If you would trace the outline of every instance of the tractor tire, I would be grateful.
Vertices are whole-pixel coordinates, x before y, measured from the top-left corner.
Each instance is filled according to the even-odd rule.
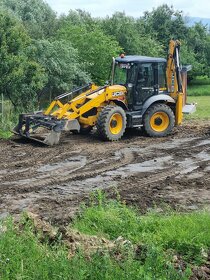
[[[87,135],[88,134],[92,131],[93,127],[92,126],[88,126],[82,127],[82,125],[79,131],[72,131],[72,133],[76,135],[76,134]]]
[[[149,136],[154,137],[164,137],[171,133],[174,127],[175,123],[175,116],[171,108],[165,104],[159,103],[160,104],[155,104],[150,107],[149,108],[146,112],[143,119],[143,125],[144,129]]]
[[[124,110],[121,107],[117,106],[113,106],[107,105],[109,106],[104,107],[100,113],[96,125],[99,136],[104,140],[115,141],[119,140],[123,135],[125,131],[126,125],[126,114]]]

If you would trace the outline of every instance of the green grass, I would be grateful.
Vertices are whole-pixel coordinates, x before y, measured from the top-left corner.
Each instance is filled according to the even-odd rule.
[[[3,115],[1,112],[0,117],[0,139],[7,139],[11,137],[12,136],[11,129],[16,125],[18,120],[18,116],[19,114],[14,112],[14,108],[13,108],[11,103],[9,100],[5,100],[4,102],[4,106]]]
[[[129,208],[122,204],[117,202],[106,203],[97,205],[87,208],[75,222],[74,227],[82,232],[93,235],[103,235],[110,239],[114,239],[121,236],[135,243],[141,243],[145,244],[166,250],[171,249],[175,250],[175,252],[182,255],[185,260],[199,263],[202,262],[202,250],[207,250],[210,246],[210,212],[197,212],[189,214],[182,214],[174,212],[170,212],[166,214],[160,214],[153,212],[143,216],[139,216],[137,212],[133,209]]]
[[[197,76],[196,78],[191,81],[188,85],[188,96],[210,96],[210,78],[209,78],[206,76]]]
[[[187,90],[188,96],[210,96],[210,84],[206,85],[189,85]]]
[[[78,251],[74,258],[68,259],[68,252],[66,247],[59,242],[50,245],[39,241],[39,234],[35,234],[33,228],[30,223],[19,224],[19,229],[15,226],[13,221],[10,219],[1,225],[0,230],[0,279],[4,280],[23,279],[46,280],[69,279],[78,280],[82,279],[101,280],[105,279],[109,280],[121,280],[126,279],[130,280],[141,279],[163,279],[161,280],[170,279],[176,280],[185,279],[189,279],[190,269],[186,269],[184,272],[178,269],[175,269],[171,261],[172,257],[164,252],[161,247],[152,244],[148,244],[143,252],[136,255],[130,248],[118,249],[112,252],[103,251],[101,250],[93,254],[89,258],[85,257],[83,253]],[[95,215],[100,212],[95,208]],[[115,257],[120,254],[120,259]],[[6,231],[2,230],[6,225]],[[121,212],[121,205],[118,210]]]
[[[190,81],[190,85],[210,85],[210,79],[207,75],[205,76],[198,76],[192,80]]]
[[[192,114],[188,115],[185,115],[185,118],[188,119],[210,119],[210,96],[188,96],[187,101],[189,103],[196,103],[196,112]]]
[[[10,130],[6,129],[4,130],[0,128],[0,139],[8,139],[12,136],[12,132],[11,134]]]
[[[33,223],[24,218],[16,225],[10,217],[5,221],[0,223],[0,279],[4,280],[23,279],[55,280],[59,279],[92,280],[122,280],[127,279],[164,280],[168,279],[179,280],[188,280],[191,274],[191,267],[194,265],[203,265],[207,259],[207,253],[210,248],[210,213],[206,211],[197,212],[185,214],[172,211],[169,209],[161,213],[153,210],[145,215],[139,215],[136,209],[127,207],[125,204],[118,201],[107,201],[99,191],[96,201],[94,199],[89,207],[83,207],[71,226],[83,233],[105,237],[115,241],[120,236],[125,240],[130,240],[124,245],[121,244],[109,251],[100,249],[88,257],[79,249],[75,256],[69,260],[68,255],[68,250],[62,242],[62,238],[55,239],[53,242],[43,238],[41,234],[35,230]],[[185,263],[184,267],[174,266],[174,256],[178,256],[178,259],[182,259],[181,264]]]

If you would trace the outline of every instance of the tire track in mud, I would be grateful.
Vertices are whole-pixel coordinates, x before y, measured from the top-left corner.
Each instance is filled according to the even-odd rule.
[[[19,165],[22,167],[26,166],[30,166],[30,168],[36,169],[36,167],[46,162],[48,163],[52,161],[55,162],[61,158],[65,156],[65,157],[73,155],[77,153],[81,152],[81,150],[77,151],[70,151],[60,152],[60,149],[55,149],[52,151],[53,148],[49,147],[44,147],[40,146],[41,152],[39,150],[36,146],[34,150],[29,147],[25,147],[25,144],[22,148],[21,146],[14,143],[14,144],[10,146],[8,146],[8,150],[12,148],[12,150],[10,150],[9,154],[6,154],[7,158],[2,162],[0,162],[0,168],[7,168],[11,169],[16,167]],[[38,153],[36,153],[36,150],[38,150]],[[34,151],[35,151],[35,157],[34,155]],[[5,154],[5,149],[4,152]]]
[[[156,186],[160,186],[159,190],[154,194],[159,195],[168,195],[164,188],[170,183],[172,189],[178,185],[183,194],[187,184],[191,184],[192,180],[184,178],[185,174],[181,174],[184,169],[189,169],[189,173],[200,171],[206,175],[203,179],[205,188],[205,184],[209,184],[210,178],[210,174],[204,169],[209,165],[210,161],[209,151],[210,149],[210,140],[207,135],[206,128],[202,134],[199,127],[199,131],[189,134],[187,129],[166,138],[162,138],[158,139],[135,136],[121,141],[112,143],[100,142],[90,135],[90,139],[75,137],[60,146],[51,148],[32,146],[28,143],[23,145],[3,142],[0,151],[4,155],[0,161],[0,215],[5,212],[18,213],[29,208],[35,211],[46,218],[54,219],[57,221],[70,218],[70,212],[74,212],[82,201],[88,197],[90,191],[96,188],[100,188],[104,189],[109,193],[113,192],[113,183],[118,190],[123,192],[122,199],[129,199],[132,203],[132,196],[137,198],[137,202],[145,198],[146,204],[151,205],[148,201],[153,199],[153,190]],[[150,172],[143,171],[132,174],[129,170],[129,166],[146,162],[151,162],[157,158],[163,158],[166,157],[172,157],[159,169],[150,170]],[[121,172],[125,175],[114,174],[112,170]],[[63,167],[58,167],[61,162]],[[71,160],[75,165],[71,165]],[[202,168],[198,169],[201,164]],[[179,178],[177,182],[177,175]]]
[[[107,162],[101,167],[97,167],[99,168],[95,169],[92,163],[100,161],[98,160],[93,160],[86,165],[78,168],[74,172],[74,169],[69,175],[68,170],[65,175],[61,175],[59,171],[49,174],[49,177],[44,177],[39,178],[39,176],[34,177],[29,179],[31,180],[24,183],[24,179],[17,181],[12,182],[8,181],[2,182],[1,191],[4,189],[8,189],[12,184],[12,190],[15,186],[18,187],[17,192],[20,192],[22,188],[27,187],[27,191],[31,191],[32,189],[36,188],[36,192],[37,191],[44,187],[52,185],[60,184],[64,183],[68,181],[81,180],[88,178],[94,177],[100,174],[126,165],[130,163],[134,160],[134,156],[133,152],[127,149],[121,152],[121,156],[119,160],[113,163]],[[99,159],[102,160],[105,158]],[[113,158],[110,159],[113,160]]]
[[[43,187],[53,185],[60,184],[71,181],[79,180],[83,180],[88,178],[93,177],[111,170],[115,170],[130,163],[134,160],[134,152],[126,148],[125,150],[121,150],[121,158],[116,162],[110,164],[108,158],[101,157],[95,160],[91,160],[85,165],[77,168],[69,173],[67,168],[64,174],[61,175],[61,170],[50,172],[49,171],[49,175],[39,175],[36,171],[37,167],[31,168],[33,172],[29,181],[27,173],[26,171],[26,180],[24,180],[24,176],[21,176],[21,179],[16,181],[11,181],[11,177],[9,181],[2,180],[2,187],[7,187],[12,186],[12,189],[15,185],[21,189],[22,188],[27,187],[29,191],[34,188],[39,189]],[[144,154],[147,153],[147,156],[150,156],[152,150],[157,148],[156,145],[151,145],[143,148]],[[189,149],[189,143],[196,139],[189,139],[185,139],[181,146],[182,154],[184,149]],[[160,176],[160,172],[158,172],[158,176],[154,176],[154,180],[159,180],[159,178],[165,178],[171,175],[164,172],[165,176]],[[102,161],[106,161],[102,167],[94,166],[93,163]],[[25,173],[25,169],[21,170],[16,170],[16,172],[21,173],[21,172]],[[62,158],[63,154],[58,154],[58,159]],[[68,152],[70,153],[66,153],[66,156],[71,155],[72,157],[72,152]],[[193,148],[192,146],[191,149],[195,149],[197,148],[196,144]],[[48,158],[46,156],[44,160],[48,162]],[[150,179],[151,181],[154,175],[150,175]],[[163,152],[159,147],[158,152]],[[180,148],[174,152],[179,152]],[[177,174],[180,172],[177,168]],[[53,156],[49,156],[50,159]],[[16,176],[15,172],[13,176]],[[134,145],[136,143],[131,143]],[[110,158],[113,160],[113,157]],[[148,185],[149,183],[147,178]],[[199,141],[197,138],[196,140]],[[76,152],[73,153],[76,154]]]
[[[100,168],[98,170],[92,171],[93,167],[88,167],[92,170],[88,171],[84,171],[80,174],[74,174],[70,176],[67,176],[61,179],[53,180],[50,179],[47,184],[42,185],[46,193],[46,188],[52,184],[52,188],[57,184],[61,184],[67,182],[69,183],[69,189],[74,193],[79,193],[85,188],[76,186],[72,183],[70,187],[70,181],[83,180],[100,175],[106,177],[106,172],[116,170],[133,163],[135,159],[135,152],[128,151],[130,149],[126,149],[122,152],[123,156],[123,160],[118,163],[113,164],[108,167]],[[145,172],[146,178],[138,179],[138,184],[142,187],[148,186],[154,183],[157,183],[165,180],[168,178],[174,178],[180,175],[183,170],[183,166],[178,166],[178,165],[175,159],[169,167],[165,167],[163,171],[157,170],[153,174]],[[190,163],[185,164],[185,169],[188,169],[193,166],[192,170],[196,170],[199,166],[194,167],[200,163],[206,163],[206,164],[210,162],[210,160],[203,158],[205,159],[195,160]],[[190,142],[196,139],[188,139],[189,141],[184,145],[187,150]],[[123,181],[125,179],[119,179],[119,175],[113,175],[114,181],[117,176],[119,181]],[[191,154],[195,155],[193,148],[198,149],[196,144],[191,150]],[[32,189],[33,187],[37,189],[37,182],[35,182],[35,186],[31,185]],[[205,151],[209,151],[210,148],[206,148]],[[127,178],[129,178],[129,174],[127,174]],[[149,152],[147,156],[150,156]],[[86,190],[89,191],[90,188]],[[199,139],[197,139],[199,143]],[[182,148],[183,150],[183,145]],[[129,185],[128,188],[129,190]]]

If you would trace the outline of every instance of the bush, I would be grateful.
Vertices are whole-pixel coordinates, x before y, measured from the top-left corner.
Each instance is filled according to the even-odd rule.
[[[0,223],[0,277],[2,280],[15,279],[53,280],[62,279],[82,280],[89,279],[93,280],[104,279],[108,280],[139,279],[169,279],[178,280],[183,279],[187,280],[191,274],[189,268],[184,272],[175,269],[171,261],[171,257],[164,253],[162,249],[152,244],[147,247],[145,258],[139,258],[139,255],[134,255],[132,251],[128,252],[121,252],[119,258],[119,252],[111,252],[99,250],[91,255],[87,258],[83,253],[78,251],[74,257],[70,259],[68,257],[68,249],[59,241],[53,245],[39,240],[39,234],[34,231],[33,225],[29,222],[23,221],[15,225],[11,219],[6,220],[8,221]]]
[[[17,120],[17,118],[13,111],[12,105],[11,105],[10,101],[6,100],[8,101],[4,101],[3,110],[3,112],[0,111],[0,138],[5,138],[5,139],[9,138],[12,134],[10,131],[13,127]],[[0,105],[1,107],[1,102]]]
[[[114,239],[120,236],[135,243],[141,243],[159,247],[165,250],[172,249],[178,254],[181,254],[186,260],[199,263],[202,262],[202,252],[210,247],[210,216],[209,212],[198,212],[185,214],[176,212],[170,212],[166,214],[160,214],[155,212],[151,212],[143,216],[140,216],[135,209],[129,208],[124,204],[114,201],[107,202],[100,199],[100,203],[84,209],[79,217],[75,221],[73,226],[82,232],[93,235],[103,235],[109,238]]]

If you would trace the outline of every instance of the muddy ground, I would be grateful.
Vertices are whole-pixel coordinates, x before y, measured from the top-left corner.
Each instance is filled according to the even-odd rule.
[[[24,210],[28,210],[53,223],[68,223],[82,202],[87,202],[90,192],[99,188],[105,190],[109,197],[114,197],[117,189],[125,203],[135,205],[143,212],[155,206],[159,208],[169,205],[179,210],[190,211],[205,207],[209,207],[210,203],[210,122],[187,122],[181,127],[175,129],[171,136],[157,139],[146,137],[140,129],[126,135],[120,142],[102,142],[94,132],[88,136],[76,135],[67,135],[63,137],[59,146],[49,147],[16,138],[6,141],[0,140],[0,218],[5,217],[9,214],[19,214]]]

